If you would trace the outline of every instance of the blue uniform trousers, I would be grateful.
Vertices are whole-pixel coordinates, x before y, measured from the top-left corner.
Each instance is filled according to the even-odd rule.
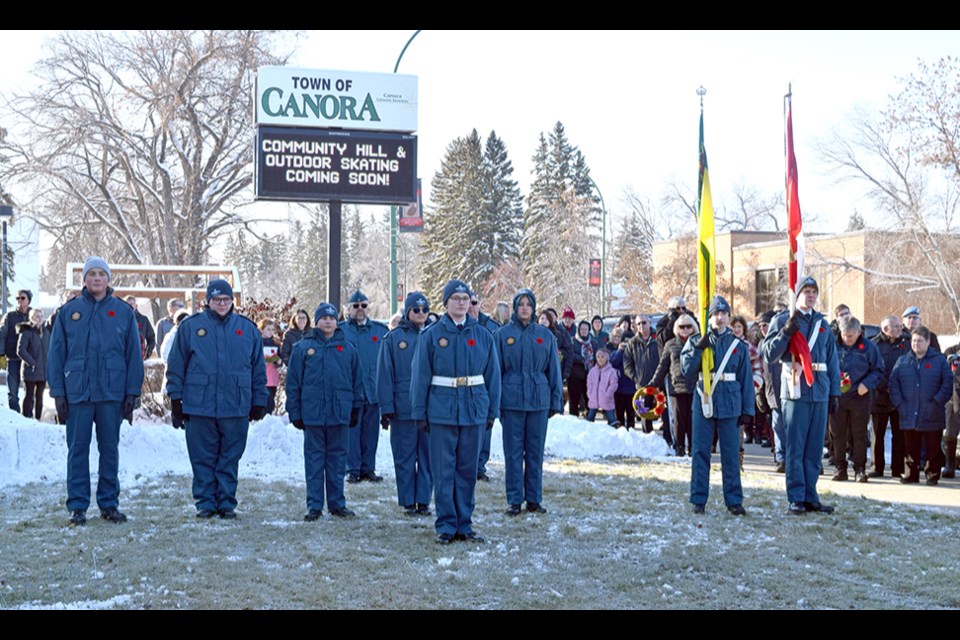
[[[345,509],[344,482],[344,469],[347,445],[347,425],[330,425],[318,426],[306,425],[304,431],[304,456],[307,497],[307,509],[323,510],[325,489],[328,509]]]
[[[193,471],[193,495],[197,510],[209,509],[214,510],[235,509],[237,505],[236,495],[239,462],[245,449],[249,424],[248,417],[217,418],[201,416],[190,416],[185,425],[187,447]]]
[[[500,419],[503,432],[506,495],[508,504],[517,505],[524,501],[539,504],[542,500],[542,470],[548,419],[548,409],[537,411],[502,410]]]
[[[488,431],[489,430],[484,429],[484,434],[480,449],[478,467],[478,474],[482,473],[486,473],[486,465],[489,460],[491,448],[492,436],[492,429]]]
[[[117,507],[120,489],[118,477],[119,457],[118,447],[121,417],[121,402],[98,402],[69,403],[66,433],[68,447],[67,484],[68,497],[66,505],[68,510],[86,510],[91,502],[90,491],[89,452],[94,422],[96,426],[97,443],[99,454],[99,465],[97,491],[97,504],[102,509]]]
[[[772,429],[774,436],[774,457],[776,463],[785,462],[785,449],[786,441],[782,413],[779,409],[770,407]]]
[[[8,405],[10,409],[18,413],[21,411],[19,400],[19,392],[21,384],[22,360],[8,358],[7,363],[7,377],[8,399]]]
[[[480,444],[485,425],[467,425],[463,426],[430,424],[430,456],[434,485],[434,498],[436,514],[435,529],[438,534],[472,534],[472,516],[475,505],[475,491]]]
[[[739,460],[740,434],[736,417],[720,419],[714,418],[708,419],[704,417],[699,405],[699,395],[695,395],[694,402],[692,432],[692,467],[690,498],[691,504],[705,504],[708,498],[711,449],[715,432],[717,432],[721,458],[721,468],[724,502],[727,507],[742,504],[743,498],[740,476]]]
[[[374,473],[376,465],[376,455],[379,437],[380,425],[379,426],[380,414],[379,403],[364,403],[360,411],[359,422],[357,426],[349,430],[347,447],[346,474],[357,474]]]
[[[828,402],[809,402],[782,400],[782,409],[786,444],[785,449],[785,465],[787,497],[790,502],[804,502],[819,503],[816,485],[820,475],[824,437],[826,432],[828,409]]]
[[[400,506],[406,507],[417,503],[426,505],[430,503],[433,485],[430,461],[430,435],[419,430],[413,420],[391,420],[390,439],[395,467],[398,501]]]

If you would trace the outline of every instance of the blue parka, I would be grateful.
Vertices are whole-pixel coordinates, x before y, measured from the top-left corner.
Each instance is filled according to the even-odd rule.
[[[841,336],[837,337],[838,362],[841,373],[847,373],[850,379],[851,387],[847,392],[842,394],[843,397],[859,397],[858,386],[862,383],[873,393],[884,380],[884,363],[879,350],[875,344],[861,335],[857,340],[854,345],[849,347],[845,345]]]
[[[511,321],[498,330],[494,335],[500,367],[502,388],[501,409],[519,411],[537,411],[553,409],[562,413],[563,399],[563,383],[556,339],[549,329],[536,323],[533,318],[525,327],[514,312]],[[514,300],[514,309],[525,294],[518,294]]]
[[[352,409],[361,407],[364,401],[364,386],[358,350],[353,344],[346,340],[342,329],[338,328],[328,340],[319,329],[314,328],[293,346],[286,376],[286,408],[290,421],[301,420],[307,425],[316,426],[349,424]]]
[[[396,328],[387,333],[381,344],[378,365],[378,395],[381,414],[394,414],[396,419],[406,421],[413,420],[410,393],[410,381],[415,349],[421,330],[412,322],[407,319],[402,319]]]
[[[381,342],[389,330],[386,324],[368,318],[362,326],[354,320],[350,319],[339,323],[339,327],[343,332],[346,340],[353,344],[358,350],[361,366],[365,398],[365,402],[373,404],[378,402],[377,381],[377,365]]]
[[[798,314],[799,332],[808,342],[818,319],[820,323],[817,338],[811,351],[812,363],[826,365],[826,371],[814,371],[814,384],[812,388],[807,384],[804,374],[800,374],[800,398],[793,401],[812,402],[827,402],[831,396],[840,397],[840,372],[835,339],[826,320],[822,314],[813,310],[809,317],[802,314]],[[792,362],[789,346],[790,337],[784,334],[783,329],[789,317],[789,311],[783,311],[775,316],[770,323],[767,335],[761,345],[762,356],[769,361],[778,360],[782,363]],[[789,385],[781,384],[781,400],[789,400]],[[796,366],[801,367],[798,359]]]
[[[265,407],[267,403],[266,374],[261,335],[256,325],[249,319],[231,310],[224,318],[210,308],[183,320],[178,326],[167,363],[166,392],[171,399],[181,399],[185,415],[218,418],[246,417],[254,406]]]
[[[501,328],[500,324],[490,316],[480,311],[477,318],[478,324],[494,334]]]
[[[108,287],[106,297],[99,301],[84,288],[81,294],[61,307],[54,324],[47,363],[47,380],[51,397],[66,397],[69,403],[86,402],[120,402],[127,396],[140,396],[144,375],[139,332],[133,311],[127,303],[113,296],[113,289]]]
[[[459,331],[447,313],[438,321],[426,327],[417,341],[411,379],[412,419],[440,425],[480,425],[499,417],[501,397],[501,382],[500,367],[492,333],[478,325],[477,321],[468,315],[465,319],[463,329]],[[483,375],[484,383],[479,385],[451,387],[432,385],[433,375],[451,377]]]
[[[748,345],[736,337],[728,327],[721,335],[712,327],[708,331],[710,345],[713,351],[713,372],[716,372],[728,350],[733,344],[733,351],[723,371],[724,374],[735,374],[735,380],[717,380],[713,397],[713,419],[738,418],[742,415],[755,415],[755,409],[753,378]],[[701,368],[703,350],[696,347],[701,335],[697,334],[687,339],[681,350],[680,356],[681,374],[691,383],[697,378]],[[700,410],[703,382],[702,378],[695,383],[699,392],[693,406]]]
[[[897,361],[890,376],[889,385],[890,398],[899,413],[900,430],[935,431],[945,429],[945,405],[952,397],[954,376],[945,357],[931,347],[919,361],[912,351],[900,357]]]

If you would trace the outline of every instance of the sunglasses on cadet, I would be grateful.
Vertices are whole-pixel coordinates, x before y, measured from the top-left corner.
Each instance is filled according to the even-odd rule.
[[[415,313],[429,313],[429,307],[412,307],[411,310]]]
[[[25,296],[17,296],[16,299],[19,300],[25,300],[28,298]]]
[[[479,304],[479,301],[477,300],[471,300],[470,303],[471,305],[475,305],[474,306]]]
[[[354,309],[358,309],[362,308],[365,309],[369,306],[368,305],[367,303],[353,303],[352,305]]]

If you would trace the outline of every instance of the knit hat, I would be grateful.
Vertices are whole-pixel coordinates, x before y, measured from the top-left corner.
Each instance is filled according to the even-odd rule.
[[[730,313],[730,307],[726,300],[721,296],[718,295],[713,298],[708,310],[708,315],[712,316],[714,313],[723,312]]]
[[[327,302],[324,302],[319,304],[314,313],[314,324],[318,323],[320,319],[326,316],[331,316],[336,319],[338,314],[335,306]]]
[[[524,297],[528,298],[533,309],[534,316],[536,313],[536,295],[528,288],[524,288],[517,291],[513,299],[513,311],[516,313],[520,300]]]
[[[800,293],[804,288],[809,287],[813,287],[819,295],[819,287],[817,281],[811,276],[807,276],[798,283],[796,291],[798,298]]]
[[[471,293],[469,286],[461,280],[457,279],[451,279],[443,289],[442,298],[442,304],[446,307],[449,297],[456,293],[464,293],[469,296]]]
[[[209,303],[212,298],[219,296],[228,296],[233,298],[233,291],[231,285],[226,280],[220,279],[216,279],[209,282],[206,293],[206,301]]]
[[[419,291],[415,291],[409,293],[406,297],[404,303],[403,318],[407,318],[411,309],[415,307],[419,307],[427,311],[429,310],[429,304],[425,294]]]
[[[102,258],[98,256],[89,256],[84,264],[82,271],[81,281],[84,280],[87,274],[91,269],[98,268],[106,272],[108,281],[112,278],[112,273],[106,261]]]
[[[563,308],[562,314],[561,318],[566,318],[568,317],[574,319],[576,318],[575,314],[572,308],[568,305]]]

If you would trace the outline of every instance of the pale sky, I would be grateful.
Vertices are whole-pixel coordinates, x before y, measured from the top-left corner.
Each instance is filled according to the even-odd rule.
[[[419,77],[419,171],[429,206],[430,182],[450,141],[475,129],[485,138],[492,128],[505,141],[524,195],[530,182],[531,160],[540,132],[548,132],[558,119],[564,123],[569,140],[582,150],[612,216],[624,210],[621,201],[626,187],[657,200],[670,179],[693,186],[696,179],[699,102],[695,89],[705,86],[705,137],[715,203],[729,199],[737,181],[752,185],[765,194],[784,189],[783,96],[792,81],[794,129],[800,178],[800,200],[804,210],[819,217],[812,230],[834,230],[856,207],[869,223],[881,222],[859,188],[838,185],[813,150],[815,141],[843,123],[856,105],[877,110],[898,87],[897,80],[917,70],[917,59],[929,62],[958,53],[960,32],[821,32],[435,31],[425,30],[416,37],[403,57],[398,72]],[[306,68],[390,73],[412,30],[391,31],[306,31],[290,64]],[[0,95],[30,86],[29,71],[41,53],[40,42],[52,32],[20,32],[0,31]]]

